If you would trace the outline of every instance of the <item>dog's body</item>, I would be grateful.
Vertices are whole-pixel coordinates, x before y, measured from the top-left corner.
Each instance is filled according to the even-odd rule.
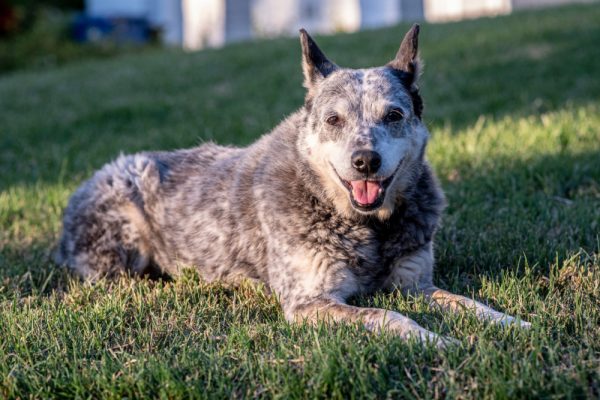
[[[370,329],[386,329],[402,335],[434,340],[439,346],[447,342],[398,313],[377,309],[357,308],[344,303],[352,295],[393,288],[420,293],[443,307],[455,310],[471,307],[480,317],[503,323],[516,320],[472,300],[440,290],[432,285],[433,259],[432,242],[444,204],[444,197],[424,157],[428,133],[421,120],[422,103],[415,83],[418,74],[417,45],[418,25],[406,35],[396,58],[385,67],[362,70],[341,69],[326,59],[311,38],[302,31],[303,65],[308,95],[303,107],[250,147],[242,149],[207,144],[194,149],[122,156],[99,171],[74,194],[65,212],[64,228],[57,259],[88,280],[124,273],[142,274],[154,266],[175,277],[183,266],[194,266],[206,280],[236,283],[245,278],[262,282],[277,294],[288,320],[326,320],[361,321]]]

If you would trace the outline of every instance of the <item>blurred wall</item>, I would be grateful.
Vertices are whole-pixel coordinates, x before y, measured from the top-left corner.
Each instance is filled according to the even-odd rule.
[[[596,0],[512,0],[513,9],[534,8],[550,6],[562,5],[566,4],[579,2],[580,3],[591,3]]]
[[[182,44],[185,49],[192,50],[208,47],[218,47],[225,44],[225,2],[221,0],[182,0],[182,8],[183,30]]]
[[[311,32],[328,33],[343,31],[356,31],[360,26],[360,9],[358,0],[253,0],[251,8],[251,16],[253,32],[255,36],[264,37],[283,35],[295,35],[301,27]]]
[[[506,14],[510,13],[511,9],[511,0],[425,0],[424,4],[425,20],[433,22],[459,20],[467,18],[473,18],[483,16]]]
[[[396,24],[401,21],[415,21],[424,20],[434,22],[507,14],[516,9],[547,6],[578,2],[591,2],[595,0],[86,0],[86,10],[89,15],[107,17],[144,18],[161,31],[164,43],[182,46],[189,50],[221,46],[226,43],[250,39],[256,37],[268,37],[282,35],[296,35],[301,26],[313,33],[351,32],[359,29],[379,27]]]

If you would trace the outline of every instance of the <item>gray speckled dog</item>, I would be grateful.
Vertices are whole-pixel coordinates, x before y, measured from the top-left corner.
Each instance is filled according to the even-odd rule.
[[[470,299],[443,291],[432,284],[433,240],[445,199],[424,156],[428,133],[421,119],[422,103],[416,83],[419,72],[417,49],[419,28],[416,24],[406,35],[394,60],[382,67],[356,70],[340,68],[327,59],[304,29],[301,33],[306,99],[304,106],[247,149],[206,144],[190,150],[143,153],[121,157],[105,166],[75,192],[65,212],[63,233],[56,259],[87,280],[127,273],[142,274],[152,267],[175,277],[183,266],[195,266],[205,280],[235,283],[245,279],[261,281],[278,295],[286,318],[291,321],[356,321],[373,330],[389,330],[404,338],[413,337],[443,346],[451,341],[427,330],[398,312],[351,306],[344,301],[351,296],[396,287],[404,292],[421,293],[434,304],[456,312],[471,309],[481,318],[500,323],[527,324]]]

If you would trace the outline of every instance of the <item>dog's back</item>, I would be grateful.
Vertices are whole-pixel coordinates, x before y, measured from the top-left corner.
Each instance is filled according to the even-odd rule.
[[[99,170],[74,193],[64,213],[63,232],[55,257],[56,262],[67,266],[85,279],[94,280],[99,277],[123,274],[142,274],[157,267],[164,273],[176,275],[182,267],[197,267],[206,280],[233,279],[243,276],[268,281],[264,270],[266,249],[257,213],[256,200],[275,201],[272,193],[258,193],[266,165],[287,162],[290,173],[296,173],[289,154],[283,154],[295,140],[293,129],[287,129],[293,122],[289,122],[246,149],[206,144],[192,149],[169,152],[147,152],[119,157]],[[294,177],[289,175],[283,178],[292,182]],[[290,121],[298,118],[292,115]]]

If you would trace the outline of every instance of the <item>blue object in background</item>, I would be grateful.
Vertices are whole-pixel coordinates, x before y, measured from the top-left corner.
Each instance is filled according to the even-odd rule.
[[[151,37],[151,31],[150,26],[147,20],[140,18],[122,18],[92,17],[85,14],[81,14],[75,18],[73,25],[73,35],[75,40],[79,42],[103,42],[107,41],[119,44],[143,44],[148,42]]]

